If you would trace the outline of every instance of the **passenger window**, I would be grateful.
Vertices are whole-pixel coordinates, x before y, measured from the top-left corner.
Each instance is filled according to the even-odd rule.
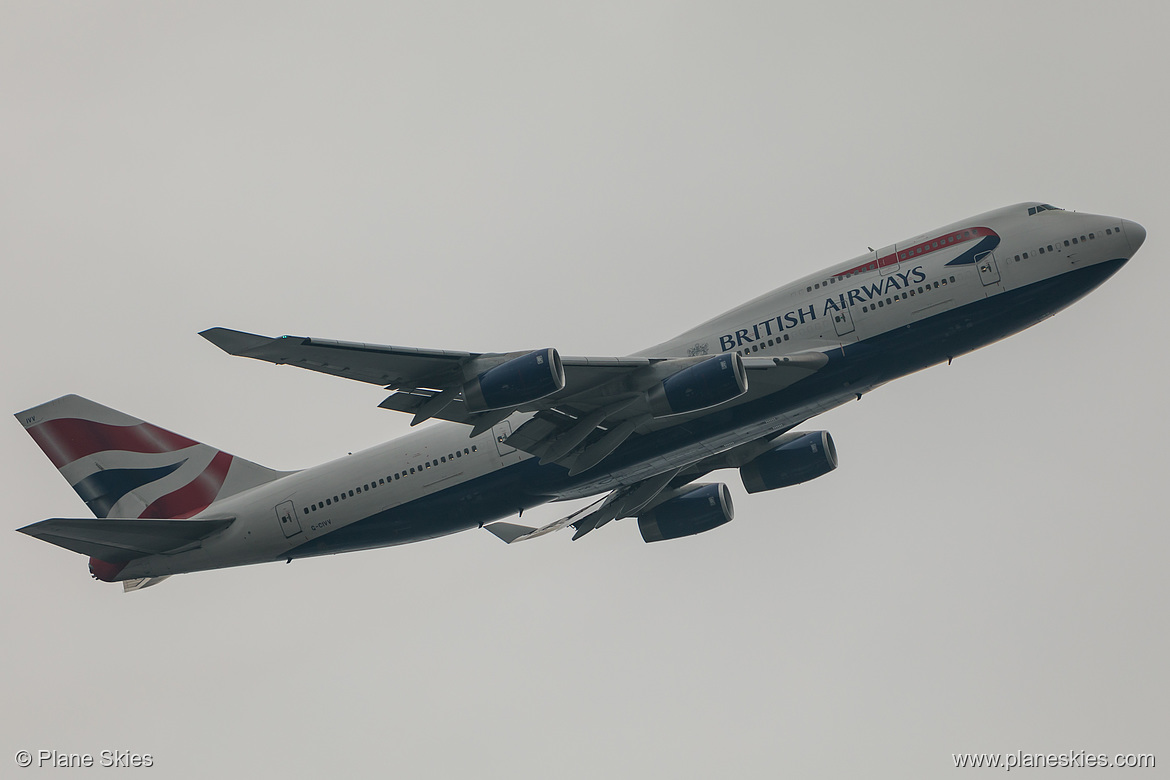
[[[327,504],[325,505],[331,505],[332,501],[331,500],[327,498],[325,503]]]
[[[1048,252],[1053,252],[1054,250],[1053,246],[1049,244],[1047,248]]]
[[[1028,259],[1028,254],[1027,252],[1023,252],[1022,255],[1023,259]]]
[[[1089,239],[1095,239],[1095,235],[1094,233],[1090,233],[1089,235]]]
[[[1065,247],[1071,246],[1069,240],[1065,240],[1063,243]]]

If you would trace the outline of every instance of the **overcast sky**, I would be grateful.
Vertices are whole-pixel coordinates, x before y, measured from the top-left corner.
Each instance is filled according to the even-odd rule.
[[[1057,317],[999,344],[899,381],[808,424],[833,431],[841,468],[805,486],[749,497],[731,472],[736,521],[697,538],[646,546],[629,519],[572,543],[567,532],[509,548],[482,530],[411,546],[182,576],[134,595],[89,579],[85,558],[13,532],[44,517],[81,516],[88,511],[13,419],[0,429],[7,520],[0,549],[0,767],[19,749],[152,753],[155,776],[410,777],[937,777],[951,771],[956,751],[1150,753],[1170,767],[1170,573],[1165,502],[1166,370],[1167,8],[1159,2],[777,3],[44,3],[0,2],[0,322],[4,337],[0,409],[13,413],[72,391],[277,469],[307,467],[406,433],[408,418],[378,409],[378,388],[230,357],[195,335],[207,326],[476,351],[556,347],[566,354],[624,354],[662,341],[730,307],[809,272],[979,212],[1028,199],[1140,221],[1150,234],[1138,256],[1102,288]],[[573,506],[526,512],[525,521],[548,523]]]

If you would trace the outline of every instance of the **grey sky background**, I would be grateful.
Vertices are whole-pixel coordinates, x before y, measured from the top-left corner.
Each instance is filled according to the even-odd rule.
[[[137,3],[0,4],[0,325],[5,333],[0,408],[12,413],[72,391],[275,468],[304,468],[405,433],[408,419],[379,409],[377,388],[226,356],[195,334],[208,326],[454,349],[501,350],[555,346],[565,354],[624,354],[661,341],[744,300],[835,262],[984,210],[1028,199],[1140,221],[1150,237],[1135,259],[1105,286],[1058,317],[997,345],[897,382],[806,425],[833,431],[842,467],[807,485],[748,498],[731,472],[737,520],[711,534],[646,546],[628,520],[571,544],[568,533],[509,548],[483,531],[380,551],[182,576],[135,595],[89,580],[84,558],[13,532],[29,522],[88,511],[14,421],[0,427],[8,528],[0,552],[0,775],[18,748],[152,753],[157,777],[370,775],[406,777],[936,777],[952,771],[952,752],[1155,752],[1161,775],[1170,764],[1170,575],[1165,504],[1167,72],[1164,3],[829,3],[799,8],[773,3],[144,4]],[[576,505],[533,510],[524,520],[548,523]]]

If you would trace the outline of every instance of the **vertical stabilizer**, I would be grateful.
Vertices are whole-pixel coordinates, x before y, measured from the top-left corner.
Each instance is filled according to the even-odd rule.
[[[75,395],[65,396],[15,415],[33,439],[98,518],[188,518],[200,513],[215,501],[271,481],[288,472],[277,472]]]

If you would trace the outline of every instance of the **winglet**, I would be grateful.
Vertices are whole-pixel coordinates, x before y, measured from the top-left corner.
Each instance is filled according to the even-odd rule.
[[[506,543],[510,544],[518,539],[527,535],[535,531],[535,528],[504,522],[497,522],[483,527],[502,540]]]
[[[229,354],[240,356],[247,355],[250,351],[264,346],[272,342],[271,338],[259,335],[219,327],[215,327],[203,331],[198,334]]]

